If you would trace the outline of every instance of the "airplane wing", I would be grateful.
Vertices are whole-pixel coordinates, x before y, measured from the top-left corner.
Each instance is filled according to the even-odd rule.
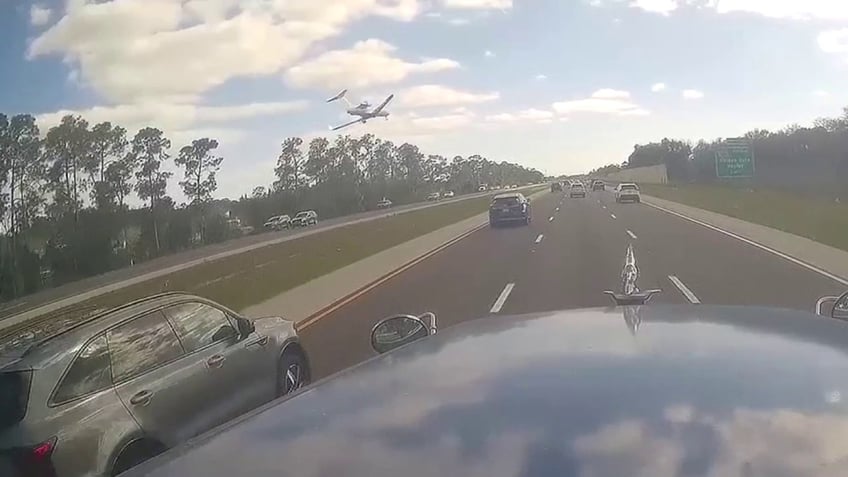
[[[357,119],[335,127],[330,126],[330,131],[334,131],[345,128],[354,124],[361,122],[361,119]]]
[[[393,98],[395,96],[392,94],[387,97],[383,103],[379,105],[376,109],[371,112],[371,114],[375,115],[380,113]]]

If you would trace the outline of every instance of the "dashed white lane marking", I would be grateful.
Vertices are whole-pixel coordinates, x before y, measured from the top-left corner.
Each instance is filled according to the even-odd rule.
[[[681,218],[736,239],[782,258],[814,272],[831,279],[843,285],[848,285],[848,280],[844,279],[829,272],[786,254],[736,234],[704,222],[654,204],[648,203],[643,204]]]
[[[557,212],[561,209],[558,207],[556,207],[555,210]]]
[[[602,205],[602,208],[604,209],[608,208],[604,205]]]
[[[610,214],[610,216],[612,219],[616,219],[617,218],[614,214]]]
[[[544,235],[543,234],[539,234],[535,241],[536,245],[537,244],[541,243],[544,237]]]
[[[680,279],[673,275],[669,275],[668,277],[671,282],[676,286],[689,302],[693,304],[699,304],[701,303],[697,296],[683,283]]]
[[[500,294],[495,302],[490,309],[490,313],[498,313],[502,308],[514,287],[515,283],[508,283]]]
[[[631,238],[635,240],[637,237],[632,231],[628,230],[626,230],[626,232],[630,237]]]
[[[552,222],[554,219],[554,217],[552,216],[550,217],[549,218],[549,222]]]

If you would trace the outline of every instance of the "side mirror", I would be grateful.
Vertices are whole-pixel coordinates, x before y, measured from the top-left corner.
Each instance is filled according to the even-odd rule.
[[[844,320],[848,320],[848,292],[845,292],[835,301],[831,312],[831,317]]]
[[[221,341],[228,341],[236,339],[238,335],[237,331],[230,325],[223,325],[213,334],[212,339],[214,342]]]
[[[407,344],[429,336],[430,331],[427,325],[423,322],[421,318],[409,315],[397,315],[382,320],[375,325],[371,332],[371,347],[377,352],[382,354]]]
[[[236,317],[236,321],[238,329],[238,335],[243,338],[246,337],[255,331],[255,326],[252,321],[241,317]]]

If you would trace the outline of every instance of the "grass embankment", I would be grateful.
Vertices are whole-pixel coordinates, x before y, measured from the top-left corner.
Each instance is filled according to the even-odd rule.
[[[268,246],[200,265],[178,272],[124,288],[39,317],[29,322],[3,330],[0,334],[8,336],[31,326],[50,328],[49,322],[71,320],[88,310],[109,308],[146,296],[168,290],[186,291],[212,299],[236,310],[240,310],[263,301],[306,282],[384,250],[445,226],[455,223],[485,211],[492,196],[484,196],[342,227]]]
[[[848,251],[848,204],[822,199],[804,197],[781,190],[713,185],[663,185],[639,184],[645,194],[712,211],[812,239],[818,242]]]

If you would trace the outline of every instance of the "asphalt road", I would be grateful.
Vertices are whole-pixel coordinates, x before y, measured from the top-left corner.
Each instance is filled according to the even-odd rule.
[[[35,309],[39,307],[124,281],[134,279],[169,268],[188,264],[194,261],[208,258],[218,254],[232,252],[242,248],[254,246],[270,241],[283,240],[287,237],[302,234],[304,229],[297,228],[288,230],[252,235],[174,254],[141,263],[133,267],[121,269],[70,283],[0,304],[0,319]],[[468,194],[436,203],[421,202],[379,210],[369,211],[320,221],[319,224],[308,229],[312,233],[358,221],[376,219],[384,216],[427,207],[440,205],[486,195],[492,195],[501,191],[489,191],[481,193]]]
[[[370,328],[380,319],[398,313],[418,314],[430,310],[438,316],[439,329],[465,321],[497,314],[519,314],[553,310],[606,306],[612,303],[602,290],[617,288],[627,246],[632,243],[640,272],[639,286],[643,289],[660,287],[663,291],[651,303],[689,303],[774,306],[811,311],[818,297],[843,292],[842,284],[746,243],[643,204],[616,204],[610,191],[590,193],[584,200],[554,192],[534,201],[532,225],[492,229],[484,228],[398,275],[332,313],[299,330],[311,359],[315,379],[352,366],[374,355],[369,345]]]

